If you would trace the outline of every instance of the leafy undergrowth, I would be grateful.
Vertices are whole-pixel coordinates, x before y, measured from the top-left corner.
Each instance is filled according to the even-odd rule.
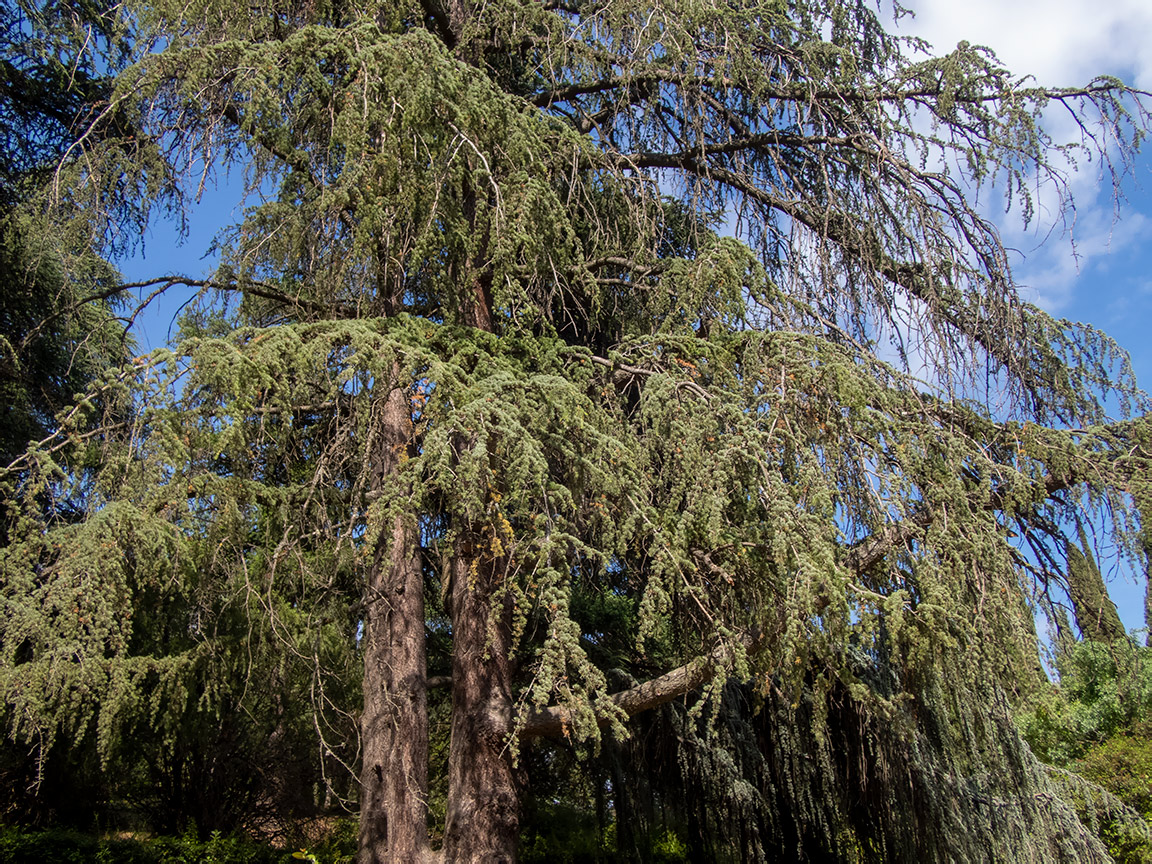
[[[31,861],[40,864],[298,864],[303,859],[321,861],[325,864],[351,864],[353,852],[343,838],[334,839],[309,852],[276,849],[241,836],[214,835],[205,841],[195,837],[97,836],[62,829],[34,830],[3,826],[0,830],[0,864],[26,864]]]

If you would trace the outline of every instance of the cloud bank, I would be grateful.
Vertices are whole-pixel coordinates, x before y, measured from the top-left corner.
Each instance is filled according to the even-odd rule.
[[[1147,0],[1000,0],[921,0],[909,3],[915,16],[901,19],[897,32],[921,37],[932,44],[936,53],[947,53],[961,40],[991,48],[1010,71],[1019,76],[1031,75],[1040,86],[1077,86],[1101,75],[1113,75],[1138,88],[1152,91],[1152,4]],[[1039,220],[1025,231],[1017,214],[994,213],[995,197],[989,200],[991,217],[1001,226],[1007,244],[1022,253],[1016,262],[1018,280],[1027,296],[1053,314],[1067,314],[1082,290],[1100,294],[1099,285],[1086,285],[1106,276],[1109,258],[1152,244],[1152,219],[1128,206],[1118,220],[1111,184],[1102,178],[1099,164],[1090,162],[1069,177],[1069,188],[1078,205],[1072,222],[1060,222],[1056,189],[1036,189]],[[1125,192],[1130,193],[1137,186],[1152,187],[1152,160],[1145,154],[1136,166],[1135,177],[1126,179]],[[1075,130],[1064,117],[1052,116],[1049,123],[1057,139],[1076,140]]]
[[[902,19],[899,30],[930,41],[939,53],[949,51],[960,39],[992,48],[1003,63],[1015,73],[1034,75],[1039,83],[1048,86],[1068,86],[1085,83],[1098,74],[1116,75],[1137,88],[1152,90],[1152,4],[1145,0],[1014,0],[1008,4],[1000,0],[921,0],[909,4],[916,17]]]

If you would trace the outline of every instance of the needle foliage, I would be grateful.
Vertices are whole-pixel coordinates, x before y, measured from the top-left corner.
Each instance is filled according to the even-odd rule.
[[[1020,297],[1000,235],[970,190],[996,188],[1012,212],[1031,219],[1037,185],[1064,191],[1068,165],[1089,158],[1119,176],[1145,133],[1147,97],[1110,78],[1053,90],[1009,74],[988,50],[962,43],[939,58],[887,33],[868,4],[704,0],[446,3],[156,1],[128,6],[134,53],[42,199],[42,210],[99,244],[114,242],[124,218],[190,202],[226,170],[244,178],[249,203],[218,237],[219,266],[209,279],[158,273],[152,287],[184,282],[205,290],[177,345],[116,368],[4,476],[12,535],[3,552],[0,688],[11,735],[43,749],[94,735],[102,760],[121,759],[142,723],[176,746],[192,718],[281,711],[289,693],[322,742],[316,756],[333,790],[355,801],[360,670],[381,562],[418,558],[429,651],[460,637],[460,596],[479,597],[488,612],[480,642],[454,645],[453,688],[462,668],[497,670],[510,697],[496,758],[533,765],[547,736],[616,759],[611,789],[621,855],[648,827],[631,796],[644,787],[683,812],[695,853],[753,861],[791,853],[844,860],[1093,861],[1108,855],[1016,732],[1008,711],[1040,676],[1034,622],[1082,521],[1105,526],[1132,561],[1142,557],[1138,503],[1152,496],[1147,406],[1121,349],[1100,332],[1052,317]],[[640,723],[674,756],[648,781],[641,743],[623,744]],[[1043,125],[1053,109],[1071,111],[1083,134],[1068,146]],[[42,505],[80,494],[87,517],[67,522]],[[386,412],[398,391],[409,415],[398,438]],[[115,117],[140,131],[130,141],[99,134]],[[69,471],[63,454],[89,451],[91,471]],[[446,849],[458,828],[449,789]],[[631,719],[675,697],[682,707]]]

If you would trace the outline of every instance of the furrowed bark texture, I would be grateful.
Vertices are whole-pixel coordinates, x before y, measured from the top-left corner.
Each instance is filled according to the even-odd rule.
[[[449,862],[482,862],[496,864],[516,861],[519,830],[519,788],[508,745],[512,726],[511,609],[508,601],[493,604],[493,597],[502,586],[508,559],[490,556],[488,544],[472,525],[461,526],[453,549],[449,613],[453,630],[452,669],[452,712],[448,775],[448,791],[443,858]],[[491,273],[483,263],[490,240],[484,228],[477,250],[465,268],[467,289],[462,291],[458,313],[461,325],[493,333]],[[449,0],[447,15],[454,40],[462,34],[472,6],[462,0]],[[462,210],[476,235],[477,194],[469,180],[464,181]],[[462,436],[456,446],[469,447]]]
[[[452,690],[452,722],[449,761],[449,789],[444,851],[445,861],[498,863],[515,861],[519,827],[519,789],[507,746],[512,720],[511,672],[509,654],[511,634],[507,604],[492,605],[492,595],[499,589],[505,561],[478,561],[470,544],[459,540],[452,570],[451,605],[453,628]]]
[[[415,521],[399,515],[381,532],[365,589],[364,707],[361,725],[363,752],[359,846],[361,864],[420,861],[428,855],[427,811],[428,749],[425,625],[422,576]],[[377,490],[395,473],[411,439],[411,406],[407,389],[397,386],[388,394],[379,422],[374,471]]]

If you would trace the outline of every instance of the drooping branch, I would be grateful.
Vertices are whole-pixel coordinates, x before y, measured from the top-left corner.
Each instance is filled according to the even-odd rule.
[[[708,655],[698,657],[658,677],[611,695],[609,700],[630,718],[697,690],[713,678],[725,655],[718,649]],[[876,533],[850,546],[844,559],[844,566],[855,575],[859,575],[880,561],[895,548],[921,535],[936,520],[935,510],[925,507],[903,521],[890,523]],[[553,706],[533,711],[518,732],[520,740],[566,735],[570,724],[569,714],[563,706]],[[1077,471],[1071,470],[1062,476],[1048,474],[1042,479],[1045,497],[1050,497],[1084,480]],[[981,507],[987,511],[1003,510],[1009,503],[1008,496],[1003,490],[994,490]],[[695,555],[702,565],[724,576],[722,571],[705,552]],[[745,637],[744,646],[751,653],[755,653],[760,643],[760,639]],[[602,713],[597,716],[600,728],[608,727],[612,719]],[[1131,426],[1130,422],[1116,425],[1125,429]],[[631,372],[652,374],[648,369]],[[609,364],[602,358],[594,358],[600,363]]]
[[[303,152],[286,146],[274,137],[268,134],[254,133],[252,138],[262,149],[301,176],[306,178],[313,188],[320,189],[323,185],[314,174],[311,162]],[[238,130],[246,132],[244,119],[235,104],[230,103],[225,105],[220,115]]]
[[[608,358],[592,355],[590,358],[593,363],[610,368],[620,377],[626,380],[632,378],[640,378],[663,374],[664,370],[644,368],[626,364]],[[706,402],[712,401],[713,397],[710,393],[694,381],[686,380],[677,383],[677,387],[683,387],[691,392],[699,398]]]
[[[924,507],[902,521],[889,523],[877,532],[851,545],[844,560],[845,567],[855,575],[859,575],[880,561],[895,548],[920,536],[937,518],[932,508]],[[1063,476],[1047,475],[1043,478],[1045,499],[1086,479],[1073,470]],[[982,507],[985,511],[999,511],[1005,509],[1008,497],[1003,490],[994,490]]]
[[[989,295],[1002,311],[997,321],[989,321],[989,310],[979,305],[989,298],[972,298],[918,261],[901,261],[881,249],[870,236],[868,225],[833,207],[818,212],[804,202],[787,198],[757,184],[750,176],[707,158],[707,154],[642,152],[616,157],[619,170],[674,169],[714,184],[721,184],[766,209],[777,211],[843,250],[843,254],[929,308],[934,316],[960,337],[981,348],[992,361],[1006,369],[1030,396],[1034,407],[1041,407],[1063,423],[1077,422],[1081,405],[1067,406],[1050,397],[1059,382],[1052,379],[1052,370],[1063,366],[1056,346],[1040,339],[1030,344],[1027,352],[1021,352],[1019,338],[1025,329],[1035,329],[1032,313],[1009,292],[992,291]],[[987,279],[1004,282],[1011,276],[994,235],[995,229],[961,203],[952,203],[951,217],[957,229],[965,233],[969,245],[980,254]],[[909,168],[921,181],[948,185],[942,178],[926,176]],[[990,253],[979,252],[990,238]]]

